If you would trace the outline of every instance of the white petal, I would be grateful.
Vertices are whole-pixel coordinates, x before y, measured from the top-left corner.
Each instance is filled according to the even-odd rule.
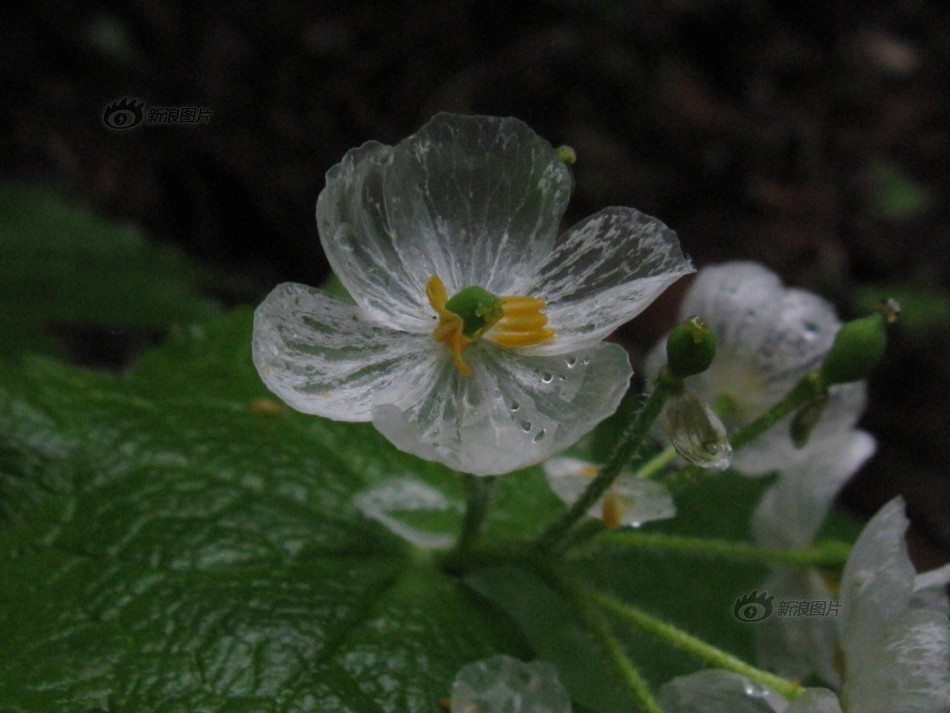
[[[571,713],[571,704],[567,692],[558,679],[556,667],[552,664],[540,661],[525,663],[508,656],[499,655],[467,665],[461,669],[453,682],[451,698],[451,713]]]
[[[880,624],[879,642],[874,647],[851,652],[847,659],[847,672],[842,696],[850,710],[866,713],[892,713],[896,711],[913,711],[917,713],[947,713],[950,702],[950,624],[945,613],[922,608],[907,610],[895,620]]]
[[[573,227],[559,237],[553,253],[539,268],[539,281],[529,289],[530,296],[544,298],[550,326],[558,333],[553,341],[535,349],[535,353],[561,353],[600,341],[620,325],[636,316],[670,285],[682,276],[694,272],[690,262],[683,256],[676,234],[659,221],[631,208],[612,207],[602,210]]]
[[[838,639],[834,616],[816,616],[771,616],[755,624],[756,660],[759,666],[783,676],[801,680],[815,674],[830,685],[837,686],[841,680],[835,666],[835,652]],[[828,590],[817,570],[782,567],[776,569],[761,587],[778,600],[834,602],[837,598]]]
[[[445,549],[454,545],[455,537],[451,532],[439,532],[414,526],[411,521],[413,514],[459,511],[457,504],[451,503],[444,494],[421,481],[409,478],[392,478],[384,481],[354,496],[354,503],[365,517],[375,520],[395,534],[418,546],[431,549]]]
[[[425,300],[425,283],[432,274],[440,275],[450,294],[476,283],[495,294],[512,294],[511,289],[532,277],[551,246],[571,191],[571,175],[552,147],[518,119],[440,114],[415,134],[392,148],[370,143],[351,152],[327,174],[327,185],[317,203],[317,216],[322,242],[335,272],[353,296],[375,321],[416,331],[429,312]]]
[[[702,269],[689,290],[681,308],[681,316],[698,315],[706,321],[717,335],[717,357],[708,371],[687,381],[702,399],[715,403],[716,396],[729,395],[739,408],[739,422],[751,420],[788,391],[809,370],[819,365],[840,324],[831,305],[817,295],[801,290],[783,288],[777,276],[758,264],[745,262],[733,262]]]
[[[564,356],[523,356],[481,340],[465,351],[464,360],[473,373],[467,377],[456,370],[446,349],[433,350],[436,366],[411,364],[390,389],[380,395],[373,419],[377,428],[399,448],[429,460],[440,461],[451,468],[477,475],[496,475],[532,465],[569,446],[615,410],[626,389],[631,372],[625,351],[616,345],[605,344]]]
[[[370,421],[372,405],[378,392],[389,385],[407,360],[424,348],[424,339],[431,339],[382,328],[367,321],[358,307],[321,291],[299,284],[285,283],[276,287],[255,311],[253,341],[253,358],[259,373],[267,387],[289,405],[300,411],[344,421]]]
[[[934,609],[932,610],[946,614],[950,613],[950,602],[948,598],[947,587],[950,582],[950,562],[940,567],[918,575],[914,579],[914,596],[911,603],[911,607]]]
[[[719,669],[710,669],[672,679],[660,689],[657,700],[664,713],[785,713],[788,704],[784,698],[775,692],[739,674]]]
[[[883,623],[893,620],[906,609],[913,594],[915,571],[908,555],[904,535],[909,522],[904,514],[903,500],[899,497],[888,502],[867,524],[855,544],[843,571],[841,587],[842,615],[838,619],[844,650],[850,661],[852,653],[873,650]]]
[[[803,547],[811,543],[843,485],[874,453],[876,446],[873,436],[861,431],[846,431],[816,438],[803,449],[796,449],[788,440],[773,454],[776,460],[784,461],[779,478],[765,493],[758,504],[752,518],[753,540],[760,546],[778,548]]]
[[[615,498],[615,503],[619,499],[620,525],[639,527],[642,523],[673,517],[676,511],[674,501],[667,488],[659,482],[637,477],[629,473],[623,473],[614,483],[608,492]],[[593,479],[600,466],[579,459],[567,457],[552,457],[542,464],[550,487],[561,500],[570,505],[578,499]],[[588,511],[588,516],[603,519],[605,494]]]
[[[823,688],[807,688],[800,697],[791,702],[785,713],[843,713],[838,697],[832,691]]]
[[[842,576],[842,600],[844,617],[839,619],[846,669],[843,697],[849,708],[862,713],[883,713],[896,710],[910,710],[934,713],[945,711],[950,695],[950,624],[945,611],[931,607],[915,594],[916,579],[903,536],[908,524],[901,498],[896,498],[884,506],[868,523],[855,545]]]

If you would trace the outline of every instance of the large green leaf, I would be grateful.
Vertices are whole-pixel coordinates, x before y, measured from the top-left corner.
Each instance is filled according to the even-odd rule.
[[[202,295],[199,286],[210,279],[207,271],[194,266],[173,249],[148,243],[137,229],[108,221],[48,189],[15,184],[0,184],[0,328],[5,336],[0,342],[0,358],[29,353],[59,354],[59,347],[49,332],[52,327],[97,327],[128,330],[165,330],[170,324],[191,321],[217,312],[215,302]]]
[[[169,713],[318,711],[435,713],[462,665],[498,652],[553,661],[580,711],[620,713],[630,709],[630,697],[568,604],[503,544],[534,537],[562,508],[536,467],[500,478],[483,540],[501,555],[478,570],[444,572],[437,554],[415,547],[359,513],[353,497],[392,478],[411,478],[439,491],[453,507],[438,513],[416,513],[411,525],[454,532],[460,523],[462,492],[457,474],[397,451],[368,425],[336,423],[291,412],[269,397],[250,362],[250,310],[242,310],[201,325],[174,329],[169,342],[120,375],[90,372],[43,360],[0,367],[0,710],[21,713],[75,713],[89,709]],[[753,628],[732,616],[735,599],[761,584],[764,567],[644,549],[598,537],[574,553],[560,569],[741,656],[750,657]],[[740,540],[748,536],[748,515],[766,483],[728,474],[712,478],[677,497],[678,518],[644,525],[645,531]],[[702,663],[626,625],[615,625],[617,634],[652,684],[695,669]],[[573,451],[582,456],[602,452],[610,424]]]
[[[351,496],[378,478],[410,471],[453,492],[455,475],[395,451],[368,427],[333,423],[274,409],[254,372],[249,357],[250,313],[243,311],[208,327],[187,330],[124,376],[86,372],[42,360],[0,372],[0,700],[0,708],[26,713],[74,713],[85,710],[182,712],[211,711],[438,711],[456,671],[464,664],[499,651],[526,655],[519,638],[455,579],[437,570],[426,552],[412,548],[355,511]]]

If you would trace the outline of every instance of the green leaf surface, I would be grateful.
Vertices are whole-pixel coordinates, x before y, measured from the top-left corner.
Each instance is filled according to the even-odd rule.
[[[167,343],[121,374],[91,372],[40,359],[0,366],[0,712],[61,713],[148,711],[160,713],[263,712],[441,713],[455,673],[467,663],[498,653],[553,661],[580,712],[623,713],[630,703],[609,664],[565,601],[528,568],[502,564],[506,555],[459,578],[441,569],[438,554],[415,547],[359,513],[353,497],[394,477],[418,480],[442,493],[453,507],[433,514],[412,513],[411,526],[441,532],[457,530],[463,497],[458,475],[395,450],[369,425],[337,423],[292,412],[267,394],[250,360],[251,312],[247,309],[173,331]],[[765,567],[601,542],[595,537],[561,566],[565,573],[656,615],[735,654],[751,658],[753,627],[733,618],[734,600],[762,584]],[[737,540],[748,538],[748,517],[766,483],[725,473],[677,495],[678,518],[644,525],[644,531]],[[549,490],[540,467],[501,477],[482,540],[490,552],[511,553],[511,543],[536,537],[564,506]],[[702,664],[651,636],[614,621],[613,629],[654,686]],[[572,451],[582,458],[604,446],[596,435]]]
[[[0,326],[5,336],[0,342],[0,358],[9,358],[27,353],[60,354],[60,348],[49,332],[52,327],[95,327],[136,330],[164,330],[172,323],[185,323],[217,313],[216,304],[201,293],[199,286],[207,282],[210,276],[172,249],[147,242],[137,229],[108,221],[48,189],[16,184],[0,184]]]
[[[25,713],[74,713],[88,709],[196,713],[200,711],[438,711],[460,666],[499,651],[525,655],[523,642],[458,581],[436,569],[429,554],[411,547],[354,510],[352,496],[380,477],[408,471],[437,484],[455,480],[451,473],[395,451],[368,426],[333,423],[275,408],[257,378],[249,356],[250,312],[242,311],[205,327],[180,330],[174,339],[125,375],[92,373],[41,360],[0,370],[0,681],[0,708]]]

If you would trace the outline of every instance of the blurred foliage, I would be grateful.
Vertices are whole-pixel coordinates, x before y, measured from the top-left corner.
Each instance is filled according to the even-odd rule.
[[[97,328],[100,333],[116,329],[143,336],[166,331],[170,325],[202,319],[219,311],[217,303],[206,295],[203,287],[211,281],[213,272],[198,267],[173,248],[149,243],[136,228],[109,221],[51,189],[17,184],[0,184],[0,329],[4,335],[0,343],[0,358],[15,358],[28,353],[64,355],[62,335],[71,329]]]

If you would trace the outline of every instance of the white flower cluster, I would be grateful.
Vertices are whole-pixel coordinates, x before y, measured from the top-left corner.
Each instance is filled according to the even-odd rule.
[[[947,615],[948,599],[944,588],[950,580],[950,566],[916,577],[903,539],[908,522],[903,512],[903,502],[898,498],[888,503],[867,525],[855,545],[844,570],[841,587],[842,615],[836,620],[843,661],[843,681],[837,696],[826,688],[806,689],[801,697],[791,702],[738,674],[717,670],[708,670],[674,679],[660,690],[659,702],[665,713],[907,713],[946,713],[950,708],[950,622]]]

